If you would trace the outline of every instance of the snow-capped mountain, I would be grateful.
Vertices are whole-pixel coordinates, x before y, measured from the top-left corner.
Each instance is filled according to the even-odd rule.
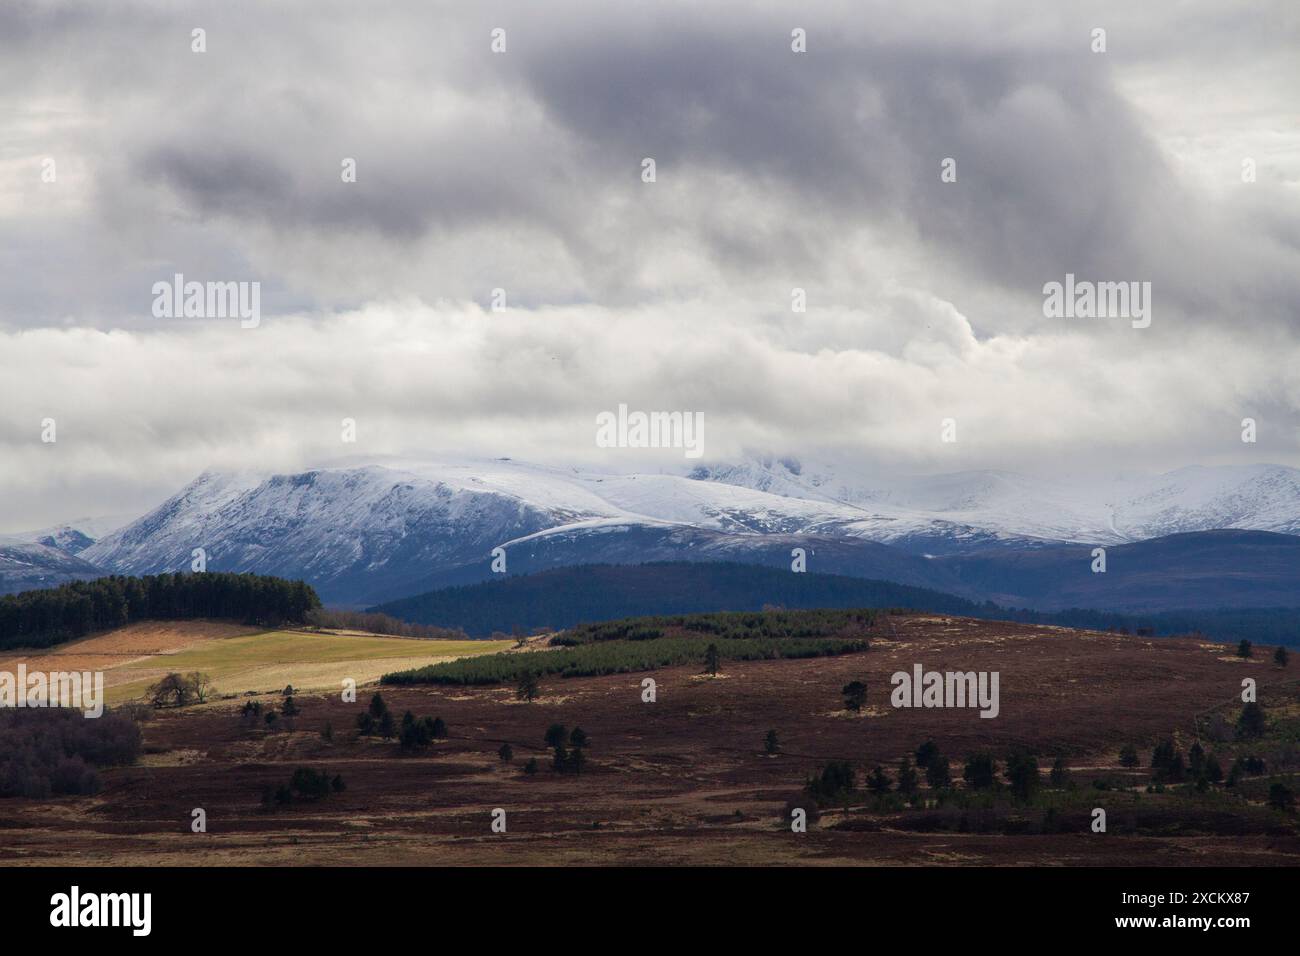
[[[0,594],[50,587],[74,580],[88,579],[103,576],[103,570],[83,560],[52,547],[37,543],[0,543]]]
[[[429,584],[436,572],[483,559],[500,543],[550,527],[590,517],[587,511],[573,511],[538,487],[539,504],[494,488],[469,473],[436,482],[408,470],[369,466],[309,471],[295,475],[205,474],[142,519],[86,549],[82,558],[121,573],[139,574],[191,568],[195,551],[202,548],[208,569],[250,571],[309,580],[324,593],[342,601],[368,600],[372,594],[398,592]]]
[[[124,526],[136,516],[124,516],[84,517],[40,530],[0,535],[0,545],[40,544],[71,555],[76,555],[87,548],[100,538]]]
[[[958,529],[987,533],[1002,538],[1108,543],[1134,542],[1176,533],[1222,529],[1260,530],[1300,534],[1300,469],[1268,464],[1212,467],[1191,466],[1153,477],[1128,477],[1105,481],[1055,481],[998,471],[967,472],[863,483],[845,480],[828,471],[809,469],[796,461],[759,459],[742,465],[695,469],[692,478],[767,490],[780,494],[849,504],[873,513],[878,522],[876,540],[896,543]]]
[[[1188,531],[1243,529],[1300,534],[1300,470],[1271,465],[1184,469],[1152,478],[1129,478],[1105,483],[1051,482],[1004,472],[971,472],[904,480],[863,480],[789,459],[758,459],[675,474],[613,474],[511,461],[417,461],[390,459],[337,465],[292,475],[205,473],[152,512],[80,550],[79,559],[110,572],[136,574],[189,569],[196,549],[203,549],[210,570],[245,570],[307,579],[331,602],[362,604],[489,577],[492,549],[506,549],[509,574],[575,563],[620,563],[684,559],[787,563],[793,546],[819,555],[811,569],[877,577],[968,594],[958,567],[924,558],[1040,548],[1064,543],[1114,545]]]

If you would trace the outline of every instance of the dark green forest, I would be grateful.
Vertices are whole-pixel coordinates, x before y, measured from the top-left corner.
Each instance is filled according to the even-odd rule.
[[[237,620],[243,623],[273,625],[303,622],[309,612],[321,604],[314,590],[303,582],[249,574],[210,572],[189,574],[177,573],[138,577],[115,576],[69,583],[53,588],[25,592],[0,598],[0,649],[50,646],[94,632],[142,620],[205,618]]]
[[[582,623],[632,617],[728,611],[758,611],[770,606],[796,609],[906,606],[960,615],[974,615],[980,606],[960,597],[905,585],[835,575],[794,573],[787,570],[735,563],[664,562],[635,565],[582,565],[435,591],[384,604],[372,609],[408,621],[462,629],[475,638],[493,633],[566,628]]]
[[[814,573],[795,574],[783,569],[726,562],[665,562],[636,565],[582,565],[429,592],[381,605],[373,610],[410,622],[464,630],[471,636],[575,627],[580,624],[634,617],[728,611],[756,611],[766,608],[906,608],[924,612],[1160,636],[1195,633],[1220,641],[1247,639],[1260,643],[1300,646],[1300,608],[1239,609],[1172,611],[1143,614],[1080,609],[1046,612],[977,602],[944,592],[883,581]]]

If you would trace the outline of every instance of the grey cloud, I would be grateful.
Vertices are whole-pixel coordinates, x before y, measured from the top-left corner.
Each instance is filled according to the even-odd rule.
[[[969,463],[1013,467],[1048,453],[1062,463],[1114,455],[1164,467],[1224,455],[1225,423],[1257,410],[1273,441],[1300,421],[1300,395],[1278,367],[1300,335],[1300,136],[1287,121],[1299,91],[1294,5],[1264,2],[1231,17],[1207,0],[1169,12],[1123,2],[1051,6],[1027,0],[919,7],[880,3],[392,3],[137,3],[4,5],[0,14],[0,337],[8,397],[0,417],[0,489],[79,470],[120,500],[138,479],[157,491],[210,465],[269,458],[290,467],[327,450],[340,414],[365,416],[380,451],[449,442],[489,452],[587,454],[592,405],[704,408],[719,443],[796,451],[841,444],[902,468],[946,467],[928,440],[931,420],[958,404],[971,418]],[[150,285],[180,270],[192,278],[261,280],[266,335],[226,338],[222,326],[163,324],[149,317]],[[1152,280],[1156,323],[1141,337],[1119,324],[1045,322],[1040,287],[1070,271],[1083,278]],[[28,447],[32,419],[53,410],[83,442],[81,458],[41,458]],[[1261,179],[1249,188],[1233,181],[1242,148],[1259,154]],[[505,287],[513,310],[503,317],[468,306]],[[1107,26],[1111,52],[1087,52],[1088,29]],[[39,159],[59,159],[59,184],[38,184]],[[509,53],[489,53],[488,29],[508,28]],[[209,53],[189,53],[189,29],[208,28]],[[789,53],[789,30],[808,29],[810,53]],[[790,287],[807,287],[809,312],[790,313]],[[939,183],[939,160],[957,158],[958,184]],[[659,182],[639,182],[641,157],[657,159]],[[342,157],[357,158],[359,182],[339,182]],[[1259,450],[1284,460],[1292,445]]]

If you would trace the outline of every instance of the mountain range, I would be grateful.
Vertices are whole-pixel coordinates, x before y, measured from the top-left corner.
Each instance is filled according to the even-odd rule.
[[[793,548],[804,548],[809,571],[889,581],[1015,606],[1128,608],[1299,605],[1300,470],[1278,465],[1190,467],[1160,475],[1124,477],[1104,482],[1047,480],[996,470],[900,479],[875,479],[791,459],[759,458],[671,473],[608,473],[498,459],[483,461],[364,460],[290,474],[206,472],[144,516],[116,527],[84,521],[0,539],[0,592],[108,573],[140,574],[189,569],[194,549],[203,548],[211,570],[249,571],[306,579],[332,604],[362,606],[492,578],[492,550],[503,547],[508,575],[582,564],[633,564],[658,561],[725,561],[789,568]],[[1091,573],[1092,548],[1108,548],[1107,574]]]

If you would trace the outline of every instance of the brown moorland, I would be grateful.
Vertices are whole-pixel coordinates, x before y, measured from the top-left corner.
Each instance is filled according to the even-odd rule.
[[[146,753],[136,766],[102,771],[104,789],[95,796],[0,800],[0,864],[235,865],[874,864],[897,865],[1296,865],[1300,852],[1295,816],[1266,808],[1262,778],[1197,794],[1189,784],[1149,793],[1151,748],[1167,736],[1185,753],[1197,739],[1227,767],[1243,747],[1223,731],[1239,713],[1242,678],[1253,677],[1279,738],[1270,742],[1270,772],[1295,782],[1295,748],[1285,740],[1300,719],[1300,694],[1293,671],[1275,667],[1262,647],[1252,661],[1235,658],[1229,647],[1189,638],[1161,639],[922,615],[881,616],[867,633],[871,650],[837,657],[724,663],[716,678],[689,667],[586,678],[543,678],[539,700],[518,702],[512,687],[383,687],[382,694],[396,719],[406,712],[445,719],[450,735],[415,753],[404,753],[396,740],[357,736],[356,721],[375,687],[346,704],[336,695],[298,697],[301,713],[274,730],[238,714],[247,699],[278,707],[275,695],[213,702],[193,709],[161,711],[142,724]],[[988,750],[1002,763],[1009,749],[1022,746],[1037,754],[1045,792],[1053,756],[1064,756],[1073,786],[1040,806],[1016,807],[1003,795],[986,804],[934,806],[927,787],[915,808],[870,798],[860,785],[877,763],[891,772],[929,738],[949,757],[958,782],[965,757]],[[928,670],[998,671],[1001,714],[982,720],[977,710],[895,709],[889,705],[890,675],[918,663]],[[792,833],[787,808],[812,805],[803,783],[834,759],[853,763],[860,790],[813,815],[806,833]],[[264,805],[262,794],[285,784],[300,766],[340,775],[347,788],[314,801]],[[591,738],[582,774],[555,772],[543,735],[552,723],[581,727]],[[858,715],[845,710],[839,690],[854,679],[867,683],[867,707]],[[1139,748],[1140,767],[1122,768],[1118,751],[1128,743]],[[1093,807],[1107,809],[1108,833],[1090,831]],[[206,812],[207,833],[190,832],[195,807]],[[506,810],[506,833],[489,828],[495,808]],[[657,682],[655,703],[641,701],[645,676]],[[769,728],[779,734],[778,754],[763,751]],[[515,752],[509,764],[497,757],[503,742]],[[534,776],[522,772],[530,757],[540,765]]]

